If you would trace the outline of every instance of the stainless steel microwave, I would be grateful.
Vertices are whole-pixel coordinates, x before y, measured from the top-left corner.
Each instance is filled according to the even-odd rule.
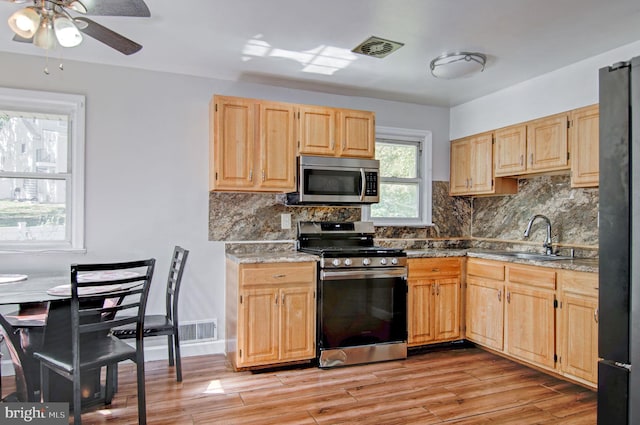
[[[287,194],[287,204],[293,205],[298,204],[348,205],[370,204],[379,202],[379,161],[370,159],[344,158],[313,156],[298,156],[297,192]]]

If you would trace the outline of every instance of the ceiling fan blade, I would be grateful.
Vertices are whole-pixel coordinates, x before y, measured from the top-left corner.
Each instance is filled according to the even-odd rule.
[[[25,38],[15,34],[12,40],[17,42],[28,43],[32,43],[34,39],[30,38]]]
[[[81,0],[87,9],[87,15],[104,16],[120,16],[143,17],[151,17],[150,11],[146,4],[143,0]]]
[[[73,21],[85,23],[77,25],[81,32],[117,50],[126,55],[130,55],[139,51],[143,46],[105,27],[92,20],[85,17],[76,17]]]

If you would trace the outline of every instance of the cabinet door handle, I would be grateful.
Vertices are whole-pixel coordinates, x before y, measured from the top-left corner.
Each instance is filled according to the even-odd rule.
[[[431,291],[432,295],[435,295],[435,284],[432,284],[431,287]]]
[[[279,279],[282,278],[286,276],[286,274],[275,274],[271,276],[275,279]]]
[[[498,301],[501,302],[502,300],[502,290],[499,290],[498,293]]]
[[[283,292],[281,300],[281,304],[284,305],[285,303],[285,295]]]
[[[599,308],[596,308],[594,312],[594,319],[595,323],[598,323],[599,315]]]
[[[252,181],[253,177],[253,170],[250,170],[249,175],[249,181]]]
[[[473,186],[473,180],[474,179],[470,178],[470,188],[474,187]]]
[[[530,156],[530,165],[533,165],[534,157],[533,153],[531,153]]]
[[[438,268],[432,268],[432,272],[438,272],[441,270]]]
[[[439,290],[440,286],[439,284],[436,284],[436,295],[439,296],[440,292]]]
[[[507,303],[510,303],[510,300],[511,296],[510,291],[507,291],[506,297],[507,301]]]
[[[278,303],[278,294],[275,294],[274,301],[277,306]]]
[[[520,166],[523,166],[524,164],[524,156],[522,153],[520,156]]]
[[[266,171],[262,170],[262,180],[264,183],[265,179],[265,172]]]

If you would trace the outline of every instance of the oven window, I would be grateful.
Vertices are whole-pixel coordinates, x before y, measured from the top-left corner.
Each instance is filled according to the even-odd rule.
[[[382,343],[406,341],[406,281],[401,278],[366,278],[358,279],[321,281],[319,293],[319,327],[320,339],[319,344],[321,349],[358,346]]]
[[[356,171],[334,170],[315,170],[304,170],[304,193],[310,195],[343,195],[350,196],[355,195],[359,197],[362,183],[360,173]]]

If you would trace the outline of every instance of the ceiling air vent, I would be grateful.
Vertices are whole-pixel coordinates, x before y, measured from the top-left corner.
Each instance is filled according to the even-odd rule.
[[[404,46],[404,43],[397,42],[380,38],[378,37],[372,36],[352,50],[352,52],[374,57],[381,58],[386,57],[386,56]]]

